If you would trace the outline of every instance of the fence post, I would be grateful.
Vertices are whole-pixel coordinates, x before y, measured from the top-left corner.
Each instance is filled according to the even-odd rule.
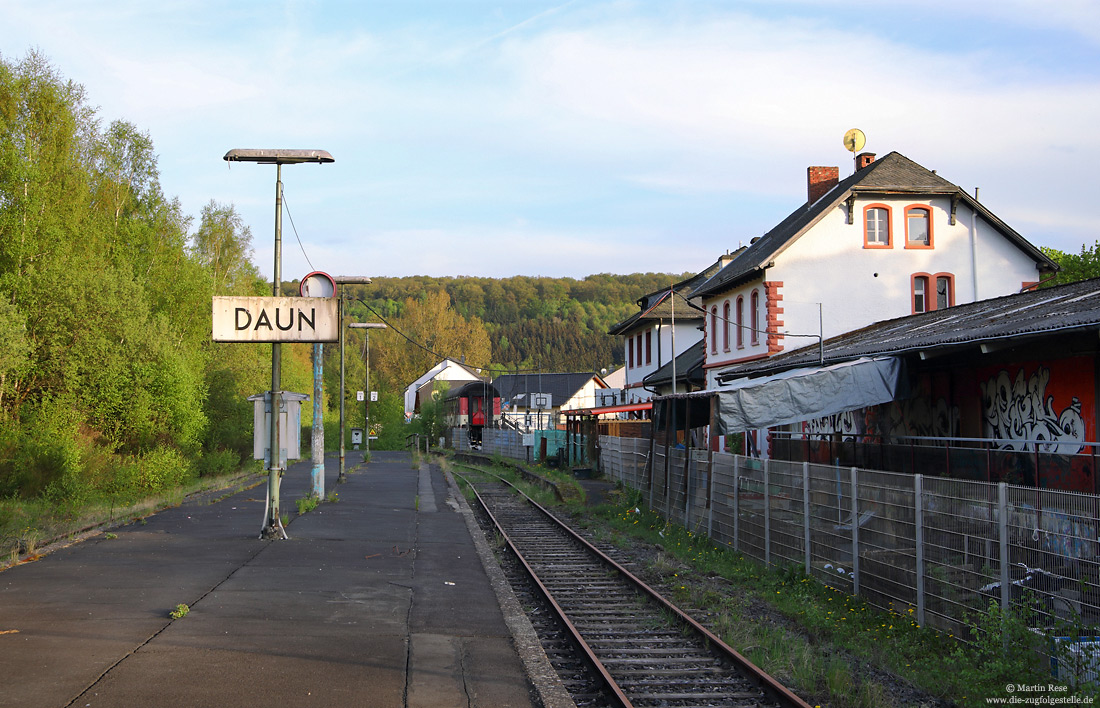
[[[733,478],[733,538],[735,550],[740,551],[739,538],[739,518],[740,506],[739,487],[740,455],[734,455]]]
[[[713,539],[714,493],[713,474],[714,476],[714,453],[712,449],[709,454],[708,473],[707,500],[708,517],[707,524],[707,533],[708,539]]]
[[[925,627],[925,592],[923,526],[923,476],[918,474],[914,476],[915,512],[915,551],[916,573],[915,582],[916,586],[917,622],[920,627]]]
[[[809,461],[803,461],[802,465],[803,487],[804,544],[804,571],[807,576],[811,576],[811,538],[810,515],[810,495],[809,472]]]
[[[770,522],[770,464],[770,458],[764,460],[764,526],[765,563],[767,567],[771,565],[770,556],[771,543]]]
[[[1007,503],[1007,486],[1006,482],[999,482],[998,487],[998,526],[999,546],[1001,603],[1002,611],[1008,612],[1010,604],[1009,563],[1008,542]]]
[[[859,535],[858,500],[858,475],[856,466],[851,468],[852,516],[852,549],[853,581],[853,596],[859,596],[860,592]]]

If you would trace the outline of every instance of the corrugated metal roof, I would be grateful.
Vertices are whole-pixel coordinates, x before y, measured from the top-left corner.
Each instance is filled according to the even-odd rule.
[[[823,349],[825,363],[850,360],[865,356],[943,351],[950,348],[998,342],[1002,343],[1066,331],[1100,329],[1100,278],[1067,285],[1042,289],[959,305],[950,308],[888,320],[825,340]],[[720,378],[726,380],[747,376],[765,375],[783,369],[819,362],[819,350],[816,344],[745,364],[721,374]]]

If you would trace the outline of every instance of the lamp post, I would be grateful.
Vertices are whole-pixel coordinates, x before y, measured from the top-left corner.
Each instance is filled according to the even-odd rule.
[[[364,441],[364,459],[369,455],[370,447],[369,442],[370,438],[369,415],[370,390],[369,377],[369,329],[384,329],[388,326],[383,323],[349,323],[349,327],[365,330],[364,356],[365,368],[364,413],[364,430],[365,434]]]
[[[281,169],[284,164],[317,163],[331,163],[335,160],[327,151],[319,150],[284,149],[232,149],[222,157],[226,162],[253,162],[261,164],[273,164],[277,166],[273,290],[274,297],[280,296],[282,246],[281,242],[282,218],[282,192]],[[272,342],[270,444],[268,459],[269,478],[268,482],[267,511],[261,533],[261,538],[288,538],[281,524],[279,509],[279,487],[282,470],[281,447],[279,443],[279,416],[281,404],[281,343]]]
[[[345,406],[345,348],[344,331],[345,297],[343,288],[341,288],[339,303],[339,341],[340,363],[340,394],[339,427],[340,442],[339,449],[339,470],[337,482],[342,484],[346,481]],[[372,283],[370,278],[363,276],[335,276],[334,281],[339,285],[360,285]]]

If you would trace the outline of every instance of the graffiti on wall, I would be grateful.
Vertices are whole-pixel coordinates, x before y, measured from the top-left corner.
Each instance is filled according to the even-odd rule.
[[[980,384],[986,437],[997,440],[996,448],[1006,450],[1032,450],[1027,441],[1040,441],[1039,452],[1072,455],[1083,449],[1086,438],[1086,427],[1080,398],[1076,395],[1059,411],[1055,405],[1055,397],[1046,393],[1051,377],[1051,369],[1040,365],[1029,377],[1025,377],[1024,369],[1020,367],[1014,380],[1004,368]]]

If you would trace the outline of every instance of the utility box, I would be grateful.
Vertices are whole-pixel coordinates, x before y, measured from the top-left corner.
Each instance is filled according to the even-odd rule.
[[[301,403],[310,400],[310,395],[284,391],[280,393],[279,430],[280,452],[279,467],[285,470],[285,462],[289,459],[300,459],[301,427]],[[254,459],[264,459],[266,466],[270,468],[269,454],[271,445],[270,439],[271,427],[271,392],[267,391],[250,397],[246,400],[254,402]]]
[[[351,428],[351,441],[353,445],[353,449],[358,450],[360,445],[362,445],[363,441],[363,430],[359,428]]]

